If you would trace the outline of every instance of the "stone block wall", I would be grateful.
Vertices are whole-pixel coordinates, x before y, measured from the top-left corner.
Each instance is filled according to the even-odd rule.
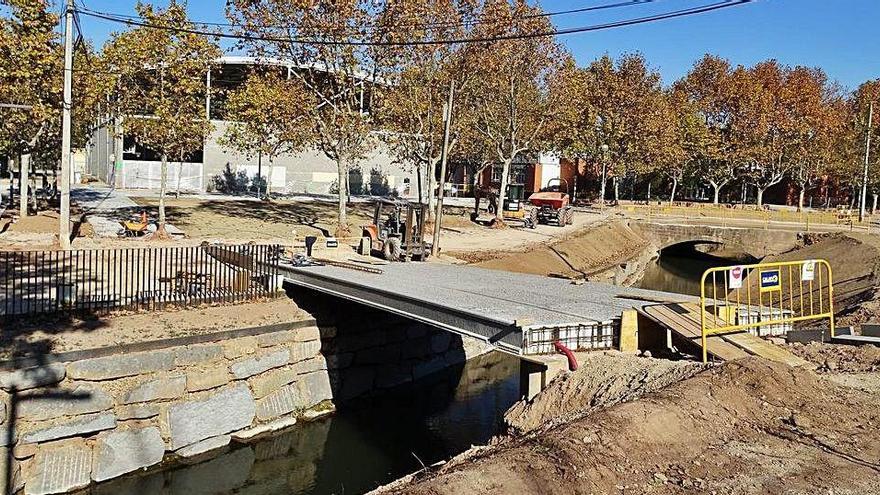
[[[192,457],[224,446],[235,440],[244,440],[294,424],[297,417],[331,410],[333,396],[325,358],[321,353],[320,331],[313,322],[292,325],[289,329],[229,338],[219,333],[217,341],[163,347],[139,352],[118,353],[44,365],[0,373],[3,403],[2,458],[12,457],[12,488],[30,495],[64,492],[152,466],[169,457]]]
[[[339,327],[321,326],[323,351],[327,359],[328,372],[335,400],[341,402],[382,393],[392,388],[406,385],[451,366],[457,365],[492,350],[492,346],[478,340],[461,336],[400,317],[371,310],[364,309],[359,314],[361,323],[356,325],[344,320]]]
[[[120,348],[53,356],[38,365],[0,371],[0,433],[0,455],[13,491],[23,488],[27,495],[62,493],[154,466],[165,460],[189,458],[293,425],[299,417],[312,418],[332,410],[336,404],[378,393],[414,381],[490,350],[490,346],[401,318],[372,315],[358,325],[330,326],[308,321],[262,329],[250,329],[154,342]]]

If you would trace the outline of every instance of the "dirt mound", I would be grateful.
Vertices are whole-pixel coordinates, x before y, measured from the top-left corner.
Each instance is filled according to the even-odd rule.
[[[880,347],[871,345],[855,346],[828,344],[814,342],[809,344],[793,343],[788,346],[789,350],[796,355],[817,365],[817,370],[821,372],[854,373],[863,372],[872,372],[880,370]]]
[[[547,428],[570,421],[596,410],[622,402],[630,401],[692,376],[707,368],[700,363],[642,358],[613,353],[597,353],[589,356],[576,372],[562,375],[556,379],[530,403],[524,401],[516,404],[505,414],[505,420],[512,433],[525,433],[540,427]]]
[[[33,215],[21,218],[9,227],[8,231],[18,233],[56,233],[59,228],[59,214],[55,212],[48,211],[41,212],[37,215]]]
[[[872,320],[880,311],[880,291],[876,290],[880,282],[880,240],[875,236],[859,233],[813,235],[805,238],[805,246],[777,256],[768,257],[765,262],[787,261],[811,259],[825,259],[831,264],[834,278],[834,302],[838,325],[853,325]]]
[[[480,260],[476,265],[485,268],[530,274],[559,276],[569,278],[579,278],[607,270],[617,264],[633,258],[648,246],[647,242],[621,221],[615,220],[576,233],[569,238],[547,245],[542,245],[527,251],[498,256],[496,252],[491,259]]]
[[[880,493],[880,396],[838,386],[812,372],[754,358],[729,362],[636,400],[596,411],[572,422],[465,454],[420,479],[391,489],[390,493],[423,494],[472,494],[695,493],[755,494],[772,493]]]

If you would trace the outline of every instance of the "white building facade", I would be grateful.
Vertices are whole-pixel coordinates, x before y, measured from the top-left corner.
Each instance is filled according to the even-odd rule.
[[[169,191],[196,192],[211,192],[215,177],[222,175],[227,168],[236,173],[241,171],[251,178],[259,174],[269,182],[273,193],[288,194],[328,194],[335,191],[338,175],[336,164],[317,149],[274,157],[271,165],[265,157],[249,156],[221,145],[221,138],[231,123],[223,118],[222,102],[208,97],[204,106],[214,128],[201,149],[190,153],[182,163],[168,159],[167,187]],[[135,144],[134,140],[124,135],[123,127],[112,120],[97,124],[86,150],[86,171],[100,180],[123,189],[160,189],[161,163],[155,154]],[[376,136],[373,152],[356,165],[365,184],[369,184],[371,175],[380,176],[389,189],[402,196],[409,197],[416,195],[416,175],[413,167],[399,163],[390,155],[387,145]],[[265,63],[249,57],[223,57],[206,77],[206,86],[223,84],[226,90],[243,83],[251,66]],[[286,67],[282,61],[269,61],[273,65]]]

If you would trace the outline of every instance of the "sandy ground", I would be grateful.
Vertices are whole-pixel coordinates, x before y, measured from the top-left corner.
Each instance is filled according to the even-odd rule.
[[[650,244],[634,232],[621,220],[607,220],[593,217],[596,223],[572,232],[567,236],[543,242],[536,246],[530,246],[525,251],[502,253],[483,252],[470,254],[469,260],[481,267],[514,272],[575,278],[589,277],[639,255]]]
[[[457,494],[655,494],[680,493],[755,494],[775,493],[798,494],[880,494],[880,396],[853,387],[837,384],[810,371],[750,358],[713,367],[655,392],[648,392],[634,400],[597,408],[606,398],[632,395],[640,387],[610,382],[611,394],[594,385],[590,374],[600,367],[613,374],[615,369],[666,367],[670,365],[652,359],[646,364],[633,364],[613,357],[585,366],[561,385],[554,384],[545,392],[551,395],[583,390],[572,401],[571,414],[583,414],[573,421],[545,423],[524,435],[498,439],[494,445],[472,449],[434,471],[421,473],[384,489],[386,493],[423,495]],[[664,373],[629,373],[636,382],[646,375],[645,384],[657,383],[653,377]],[[551,408],[531,416],[538,418],[553,414]]]
[[[635,357],[614,351],[578,354],[579,367],[584,371],[562,374],[531,402],[521,401],[508,410],[504,419],[511,435],[528,433],[539,428],[546,428],[570,422],[599,409],[623,402],[634,400],[648,393],[656,391],[701,372],[711,366],[689,361],[674,361]]]
[[[842,326],[877,321],[880,308],[880,237],[862,233],[834,233],[808,236],[805,240],[805,246],[777,256],[767,257],[766,262],[812,259],[826,259],[833,267],[834,288],[834,299],[837,325]]]
[[[187,237],[199,239],[236,240],[259,240],[287,242],[307,235],[330,236],[336,228],[336,203],[324,200],[277,200],[270,203],[247,200],[209,200],[168,198],[166,202],[166,212],[168,220],[186,233]],[[374,207],[371,203],[357,202],[348,206],[348,220],[353,228],[353,240],[360,240],[360,227],[372,222]],[[444,225],[454,228],[470,225],[464,209],[454,214],[444,214]],[[154,210],[158,202],[155,198],[134,198],[138,204]]]
[[[880,395],[880,347],[872,345],[854,346],[826,344],[813,342],[808,344],[791,343],[788,347],[791,352],[815,364],[817,372],[825,378],[837,384],[851,387],[875,394]]]
[[[471,262],[481,259],[493,258],[511,251],[521,251],[533,249],[550,242],[576,235],[581,231],[607,218],[608,213],[591,210],[581,210],[574,213],[572,225],[560,227],[555,225],[539,225],[534,229],[520,228],[510,221],[510,227],[503,229],[495,229],[469,224],[458,227],[451,227],[442,234],[442,247],[448,255]]]
[[[808,344],[794,343],[788,345],[788,349],[795,354],[817,365],[817,370],[821,373],[831,374],[840,373],[880,372],[880,347],[872,345],[855,346],[828,344],[813,342]]]
[[[167,308],[161,311],[134,313],[118,313],[81,319],[65,316],[47,317],[41,321],[15,322],[5,327],[0,345],[0,358],[98,348],[139,342],[296,321],[311,317],[286,296],[275,299],[248,303],[207,306],[185,309]]]

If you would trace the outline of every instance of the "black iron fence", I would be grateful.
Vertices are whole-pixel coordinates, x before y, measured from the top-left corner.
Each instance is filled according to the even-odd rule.
[[[104,312],[114,309],[128,309],[135,310],[173,305],[185,306],[206,303],[234,302],[271,296],[281,290],[282,281],[278,272],[278,262],[281,249],[278,245],[205,245],[196,246],[154,247],[59,251],[0,251],[0,316],[6,316],[75,311]]]

